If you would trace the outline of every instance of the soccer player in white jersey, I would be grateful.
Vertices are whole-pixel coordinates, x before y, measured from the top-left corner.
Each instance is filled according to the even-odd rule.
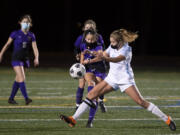
[[[110,41],[111,45],[102,53],[93,53],[100,59],[102,59],[107,61],[110,62],[110,67],[108,75],[105,79],[94,87],[88,94],[86,98],[80,106],[73,116],[68,117],[64,115],[60,115],[60,118],[66,122],[67,123],[72,127],[75,126],[77,119],[90,107],[96,107],[94,103],[92,101],[102,94],[105,94],[120,89],[122,93],[123,92],[124,92],[130,97],[138,104],[160,118],[161,119],[169,126],[170,130],[174,131],[176,130],[176,126],[171,117],[163,113],[157,106],[152,103],[145,100],[140,93],[135,83],[133,71],[130,64],[132,56],[132,50],[130,46],[127,44],[133,42],[138,36],[136,33],[130,32],[124,29],[119,29],[111,33],[110,37]]]

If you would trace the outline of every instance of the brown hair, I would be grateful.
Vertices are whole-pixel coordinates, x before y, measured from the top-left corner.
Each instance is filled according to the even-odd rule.
[[[94,36],[95,36],[97,42],[98,38],[98,35],[96,31],[93,29],[91,28],[89,29],[85,31],[84,30],[83,36],[83,40],[85,40],[86,36],[89,34],[93,35]]]
[[[137,32],[132,32],[128,31],[125,29],[119,29],[114,31],[113,31],[110,36],[111,37],[112,37],[118,42],[122,41],[123,42],[127,42],[132,43],[130,42],[136,41],[134,40],[138,38],[138,36]]]
[[[94,30],[97,31],[96,29],[96,25],[95,21],[94,21],[90,19],[88,21],[87,19],[84,23],[83,31],[84,29],[87,24],[90,24],[94,26]]]
[[[32,25],[32,20],[30,15],[29,14],[25,14],[27,15],[24,15],[20,18],[19,23],[24,19],[27,19],[29,22],[31,27]]]

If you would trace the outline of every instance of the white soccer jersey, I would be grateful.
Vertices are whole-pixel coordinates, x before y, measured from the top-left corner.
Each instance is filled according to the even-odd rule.
[[[105,51],[110,57],[116,57],[120,55],[123,55],[125,58],[125,60],[115,63],[114,62],[110,62],[110,69],[108,74],[107,79],[110,79],[113,83],[118,84],[125,84],[134,83],[134,76],[133,71],[130,64],[132,56],[132,49],[128,44],[127,42],[123,47],[118,50],[116,49],[112,49],[110,45]]]

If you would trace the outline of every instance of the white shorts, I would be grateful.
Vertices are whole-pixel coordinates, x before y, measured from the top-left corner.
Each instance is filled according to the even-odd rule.
[[[131,86],[134,86],[132,85],[136,86],[135,81],[133,80],[126,83],[118,84],[119,83],[114,83],[110,77],[106,77],[104,81],[106,82],[111,86],[112,86],[115,91],[119,89],[120,89],[121,92],[123,92],[128,88]]]

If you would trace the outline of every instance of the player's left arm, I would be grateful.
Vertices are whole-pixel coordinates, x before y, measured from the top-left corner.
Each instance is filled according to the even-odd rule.
[[[103,54],[102,59],[103,59],[108,62],[112,62],[116,63],[122,61],[126,59],[125,56],[121,55],[120,55],[116,57],[111,57],[104,55]]]
[[[38,50],[36,41],[33,41],[32,44],[32,46],[35,58],[34,61],[34,66],[38,66],[39,64],[39,51]]]
[[[94,57],[94,58],[89,60],[89,64],[101,61],[103,60],[99,57]],[[102,50],[98,50],[97,53],[103,53],[103,51]],[[92,52],[94,53],[96,52]],[[97,54],[93,54],[95,55]]]

